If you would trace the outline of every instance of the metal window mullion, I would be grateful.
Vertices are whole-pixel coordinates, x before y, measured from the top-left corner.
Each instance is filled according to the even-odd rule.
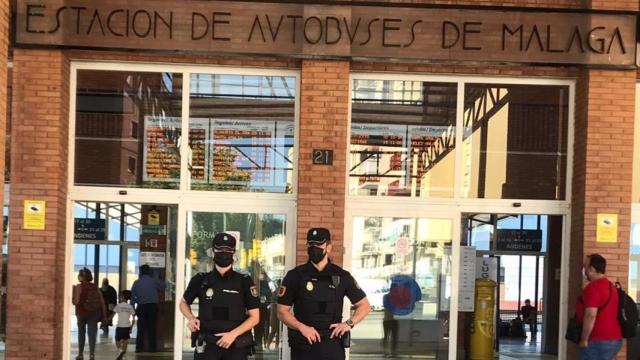
[[[461,196],[461,190],[463,170],[463,163],[462,159],[463,153],[462,148],[463,144],[463,140],[464,106],[464,99],[465,83],[460,80],[457,84],[457,95],[455,136],[454,143],[455,154],[454,163],[454,189],[453,196],[457,201]]]
[[[189,120],[190,112],[189,114],[190,106],[189,102],[190,100],[190,72],[184,71],[182,80],[181,125],[180,150],[180,184],[179,188],[181,192],[187,192],[190,188],[191,175],[188,169],[189,139]]]

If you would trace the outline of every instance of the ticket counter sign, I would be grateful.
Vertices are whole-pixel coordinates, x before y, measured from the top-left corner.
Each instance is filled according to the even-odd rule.
[[[33,200],[24,200],[23,229],[28,230],[45,230],[45,201]]]
[[[514,229],[498,229],[496,232],[497,250],[510,251],[540,252],[542,247],[542,230]]]
[[[77,240],[105,240],[106,236],[106,223],[105,219],[80,219],[76,218],[74,221],[74,238]]]

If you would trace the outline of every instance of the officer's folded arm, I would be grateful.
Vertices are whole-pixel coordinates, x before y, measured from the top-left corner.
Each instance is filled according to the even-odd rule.
[[[180,310],[183,315],[188,321],[188,326],[191,332],[198,331],[200,328],[200,322],[198,318],[192,313],[190,305],[188,304],[184,298],[182,298],[179,306]]]
[[[315,328],[308,326],[301,322],[297,320],[291,311],[292,306],[279,304],[277,306],[277,316],[279,320],[285,324],[288,328],[299,331],[307,340],[311,344],[322,341],[320,335]]]
[[[352,325],[354,326],[364,319],[368,315],[371,310],[370,304],[367,298],[365,297],[354,304],[355,310],[353,314],[350,319],[353,323]],[[339,337],[353,328],[345,322],[333,324],[329,327],[332,329],[331,338]]]
[[[221,347],[225,348],[229,348],[233,343],[237,337],[249,331],[255,327],[259,322],[259,309],[251,309],[247,311],[248,316],[246,320],[241,324],[237,327],[230,331],[225,333],[220,333],[214,334],[221,337],[216,344]]]
[[[359,301],[355,304],[354,303],[355,309],[355,311],[351,319],[353,320],[354,325],[359,323],[361,321],[369,314],[371,310],[371,306],[369,302],[367,297],[365,297]]]

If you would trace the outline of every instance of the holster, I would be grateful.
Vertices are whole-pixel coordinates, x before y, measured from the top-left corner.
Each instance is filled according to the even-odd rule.
[[[346,348],[350,348],[351,338],[351,334],[349,330],[348,332],[344,333],[341,338],[342,344],[342,345],[346,350]]]

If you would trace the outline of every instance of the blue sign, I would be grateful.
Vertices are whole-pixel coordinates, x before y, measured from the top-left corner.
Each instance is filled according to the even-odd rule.
[[[80,219],[76,218],[74,224],[74,238],[77,240],[105,240],[106,236],[106,223],[105,219]]]
[[[416,303],[421,300],[422,296],[420,287],[417,283],[411,276],[401,274],[399,275],[394,275],[391,279],[391,284],[389,292],[383,296],[383,303],[385,310],[394,315],[407,315],[413,312]]]

